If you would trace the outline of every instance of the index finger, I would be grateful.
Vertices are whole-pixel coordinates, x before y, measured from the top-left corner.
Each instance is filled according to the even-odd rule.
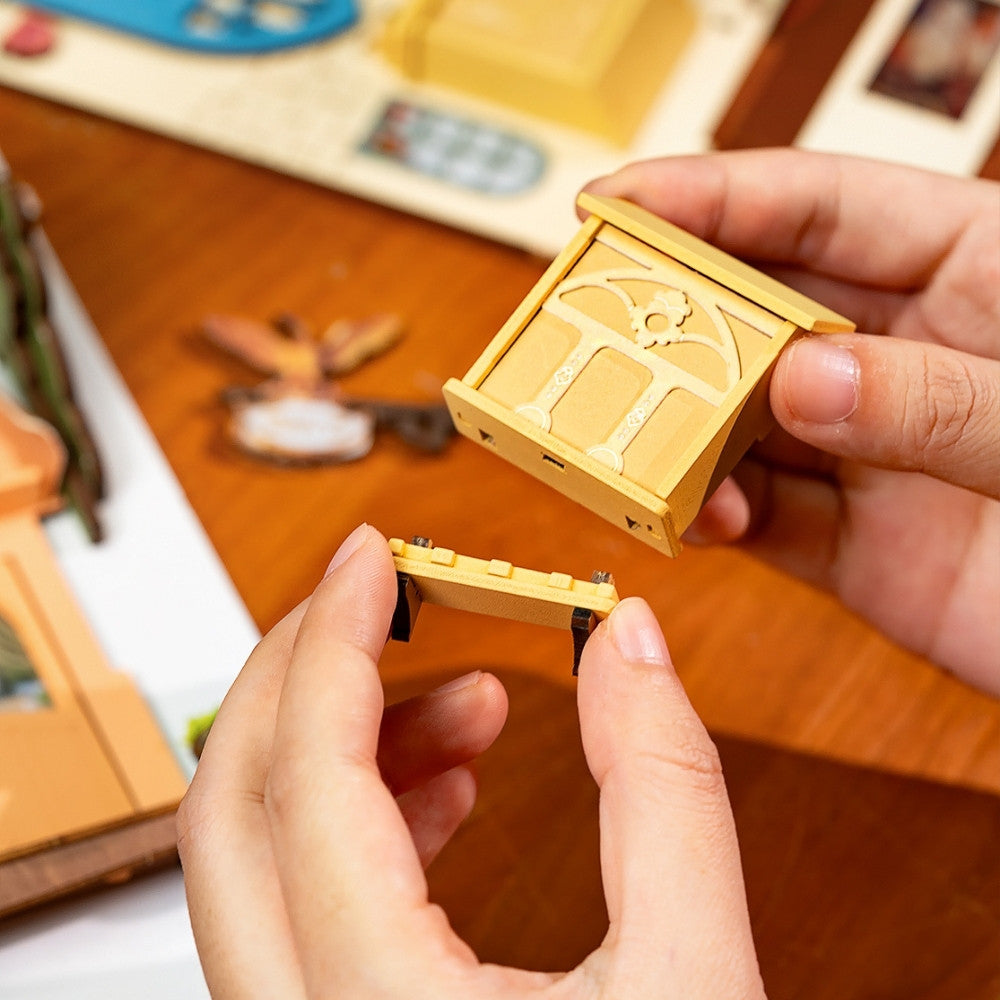
[[[1000,187],[980,181],[948,177],[921,170],[869,160],[786,149],[771,149],[658,159],[633,163],[586,186],[591,193],[628,199],[738,257],[793,264],[837,278],[893,289],[907,289],[922,284],[972,221],[1000,205]]]
[[[307,987],[339,996],[355,996],[361,982],[372,984],[373,976],[390,977],[405,970],[420,982],[419,962],[426,940],[447,929],[427,900],[427,883],[407,825],[379,770],[376,755],[384,698],[376,664],[387,636],[396,596],[396,580],[389,547],[374,529],[361,530],[349,555],[318,587],[300,624],[278,707],[265,800],[279,880]]]

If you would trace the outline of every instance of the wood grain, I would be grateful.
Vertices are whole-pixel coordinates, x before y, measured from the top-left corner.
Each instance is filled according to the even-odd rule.
[[[996,793],[1000,792],[1000,706],[887,641],[831,599],[732,550],[691,550],[670,561],[463,439],[436,458],[419,455],[387,436],[364,461],[333,468],[276,470],[240,455],[225,443],[219,393],[230,384],[253,384],[258,376],[200,340],[194,331],[207,312],[233,312],[262,319],[290,309],[320,327],[336,317],[396,311],[408,327],[403,343],[344,382],[351,394],[433,400],[447,376],[462,375],[544,269],[544,262],[474,237],[178,143],[8,91],[0,91],[0,143],[16,174],[35,185],[44,203],[46,231],[258,625],[266,630],[310,591],[342,538],[362,519],[404,539],[418,533],[461,552],[588,579],[593,569],[610,569],[622,596],[641,593],[657,611],[690,697],[721,744],[740,825],[755,928],[773,996],[995,997],[998,966],[995,869]],[[483,794],[474,816],[432,871],[433,890],[483,956],[560,968],[599,939],[603,912],[596,870],[595,795],[580,759],[573,704],[571,641],[563,632],[428,607],[410,644],[390,644],[381,665],[392,698],[422,689],[474,666],[500,664],[515,714],[499,745],[483,760]]]
[[[56,899],[104,885],[119,884],[135,876],[177,863],[175,810],[130,821],[125,825],[59,844],[0,864],[0,919]]]

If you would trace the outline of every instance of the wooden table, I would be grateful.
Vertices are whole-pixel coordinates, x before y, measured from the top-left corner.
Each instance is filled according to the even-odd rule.
[[[425,535],[458,551],[588,578],[594,568],[613,571],[621,594],[643,594],[655,608],[693,703],[720,742],[740,830],[756,937],[771,997],[995,997],[1000,989],[1000,873],[995,859],[1000,809],[1000,706],[888,642],[832,600],[732,550],[690,550],[670,561],[463,439],[441,456],[422,455],[387,435],[363,461],[331,468],[275,469],[242,456],[224,441],[221,390],[260,378],[203,342],[195,331],[203,315],[223,311],[263,318],[291,309],[319,327],[338,317],[393,311],[406,318],[407,337],[398,347],[344,382],[351,394],[431,401],[447,376],[461,375],[542,271],[544,262],[477,238],[213,154],[9,91],[0,91],[0,146],[18,177],[30,181],[44,201],[46,232],[258,625],[265,631],[311,590],[341,539],[363,519],[391,536]],[[481,765],[482,793],[473,816],[431,871],[432,889],[482,957],[552,968],[576,961],[601,937],[605,919],[596,862],[596,796],[582,759],[576,726],[569,636],[553,631],[425,607],[411,644],[388,648],[382,666],[392,699],[474,667],[494,668],[509,686],[512,707],[509,727]]]

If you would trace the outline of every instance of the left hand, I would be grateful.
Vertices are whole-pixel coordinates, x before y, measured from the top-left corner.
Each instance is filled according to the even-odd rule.
[[[540,997],[633,1000],[764,997],[750,930],[733,820],[715,748],[687,700],[649,607],[637,598],[622,602],[589,640],[582,659],[578,692],[584,750],[600,790],[602,866],[611,925],[604,943],[569,974],[548,974],[481,964],[429,898],[422,867],[437,853],[474,804],[475,784],[467,763],[493,741],[505,718],[506,698],[497,679],[481,674],[386,710],[376,667],[395,601],[395,578],[388,546],[373,529],[362,527],[345,542],[315,594],[264,638],[250,658],[219,713],[177,822],[191,917],[206,978],[216,1000],[240,997],[463,1000]]]

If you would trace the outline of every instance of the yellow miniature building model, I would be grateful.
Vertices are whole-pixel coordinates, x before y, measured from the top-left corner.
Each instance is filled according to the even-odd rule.
[[[619,144],[629,141],[695,27],[696,19],[690,0],[416,0],[410,0],[389,23],[381,43],[386,56],[410,78],[448,86],[525,111],[597,133]]]
[[[420,604],[424,602],[519,621],[569,629],[574,638],[574,674],[585,642],[599,620],[606,618],[619,599],[610,574],[597,572],[590,582],[578,580],[564,573],[549,573],[517,567],[506,561],[481,559],[460,555],[450,549],[434,546],[428,539],[418,538],[411,543],[393,537],[389,542],[396,568],[399,591],[391,632],[391,638],[408,641]]]
[[[175,808],[187,783],[149,710],[129,678],[110,669],[61,575],[38,519],[59,506],[58,490],[65,456],[61,443],[50,427],[0,398],[0,748],[0,913],[18,905],[18,890],[5,870],[11,859]],[[36,689],[23,692],[17,685],[26,678]]]
[[[852,322],[629,202],[583,195],[578,203],[592,215],[462,380],[449,379],[444,393],[458,430],[668,555],[680,553],[679,538],[703,504],[744,453],[773,424],[767,398],[769,375],[781,350],[799,334],[853,330]]]

